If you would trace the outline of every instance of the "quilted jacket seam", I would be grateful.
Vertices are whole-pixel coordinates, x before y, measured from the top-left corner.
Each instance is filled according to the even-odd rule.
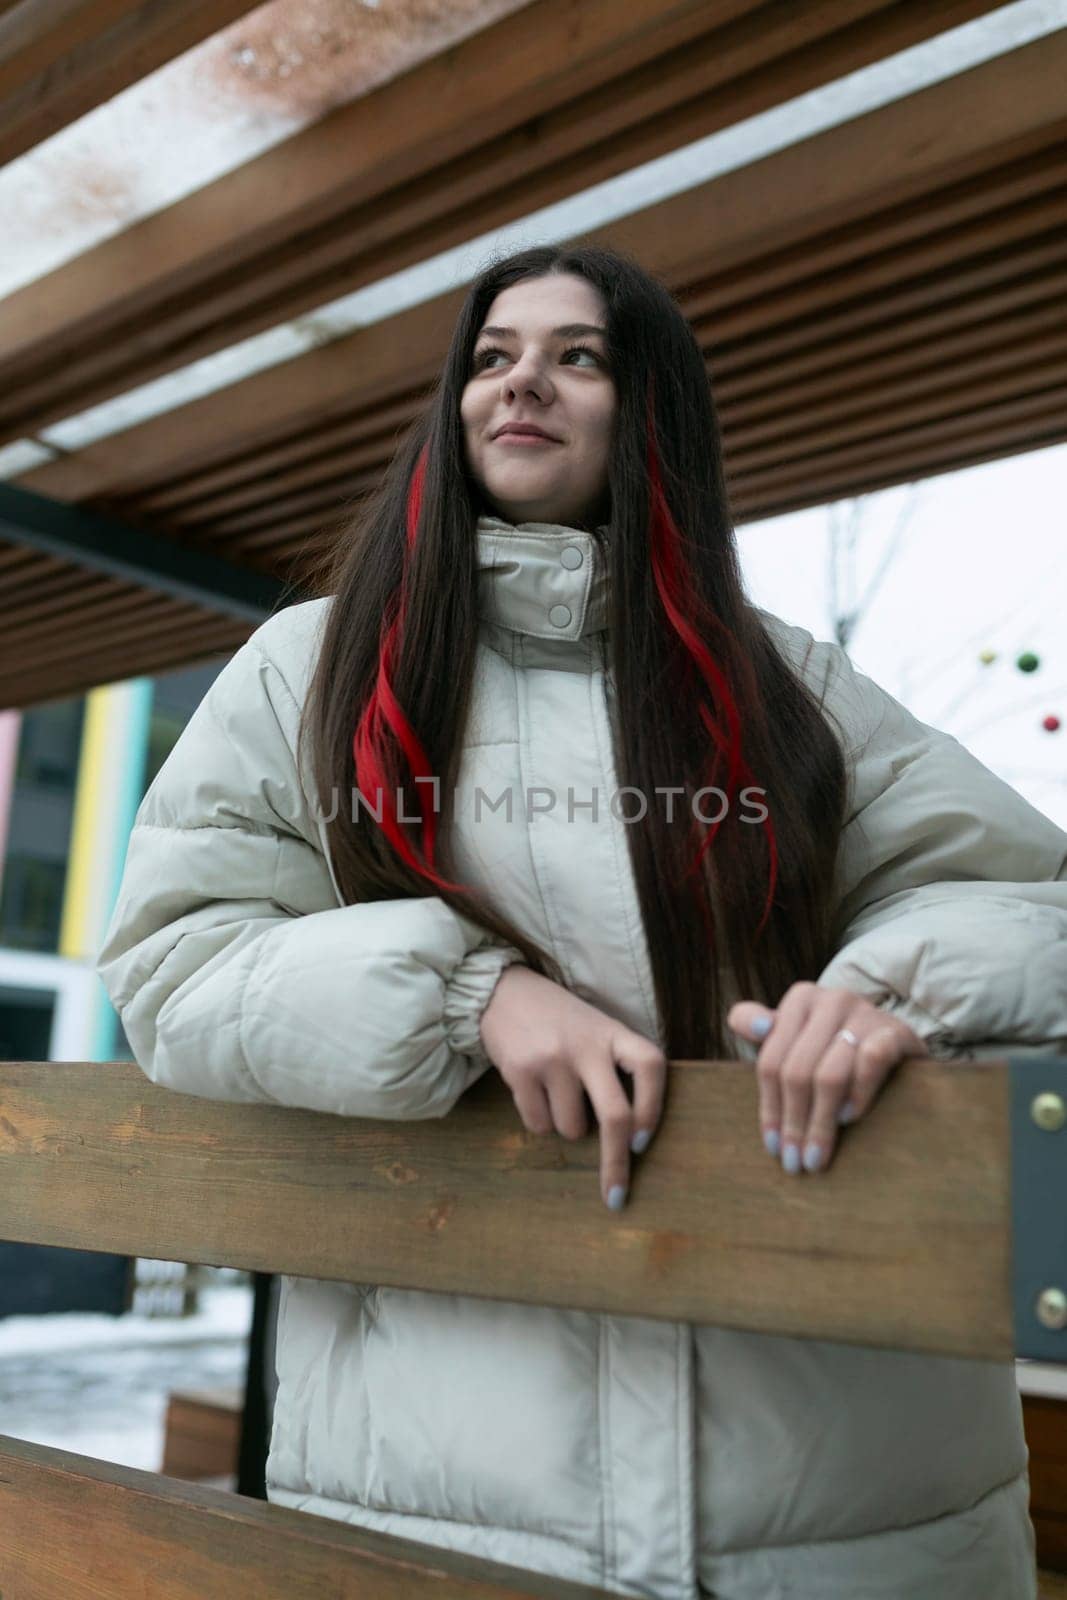
[[[600,1489],[600,1582],[606,1584],[610,1581],[609,1562],[609,1523],[612,1517],[610,1471],[610,1432],[607,1412],[609,1400],[605,1349],[607,1341],[607,1318],[602,1314],[598,1319],[597,1362],[597,1399],[598,1481]]]
[[[694,1526],[695,1494],[694,1490],[696,1437],[693,1413],[696,1380],[692,1352],[692,1330],[689,1323],[676,1324],[676,1407],[675,1428],[677,1484],[676,1504],[678,1517],[679,1565],[690,1574],[695,1563],[696,1530]],[[688,1417],[684,1414],[683,1407],[688,1409]]]
[[[272,1481],[269,1487],[290,1494],[300,1494],[303,1500],[322,1499],[343,1507],[352,1507],[379,1515],[425,1521],[442,1522],[483,1532],[500,1532],[525,1538],[531,1537],[551,1543],[562,1544],[586,1557],[590,1555],[588,1542],[558,1531],[546,1532],[540,1529],[512,1526],[494,1521],[490,1523],[452,1516],[447,1513],[404,1510],[391,1506],[377,1506],[372,1503],[330,1495],[314,1489],[308,1491],[306,1485],[296,1489],[290,1488],[282,1482]]]
[[[272,825],[252,822],[248,819],[241,818],[230,824],[223,822],[215,822],[203,824],[186,824],[175,822],[158,823],[145,820],[137,822],[136,826],[139,831],[143,830],[170,833],[210,833],[227,832],[254,833],[260,836],[281,838],[285,837]]]
[[[260,1096],[273,1103],[278,1103],[276,1098],[259,1079],[251,1065],[245,1042],[245,1028],[249,1007],[250,995],[254,985],[261,980],[262,962],[254,961],[244,984],[234,985],[237,999],[235,1032],[239,1067]],[[275,904],[275,893],[281,856],[281,848],[279,842],[268,897]],[[262,934],[251,944],[254,951],[267,934]]]
[[[259,1095],[273,1102],[276,1098],[271,1095],[259,1081],[250,1064],[244,1038],[248,992],[258,977],[258,966],[253,966],[244,984],[237,984],[233,986],[236,999],[235,1014],[235,1031],[238,1065],[249,1085],[253,1087]]]
[[[537,829],[530,820],[525,831],[532,879],[540,901],[546,925],[550,931],[557,960],[563,956],[563,946],[558,909],[548,890],[549,875],[540,870],[535,843]],[[522,789],[523,794],[529,796],[530,788],[527,781],[531,773],[532,755],[529,737],[530,718],[528,700],[528,683],[524,667],[517,663],[513,667],[516,691],[517,741]]]
[[[1010,1477],[992,1486],[967,1505],[957,1507],[931,1518],[925,1518],[918,1521],[896,1523],[882,1527],[869,1529],[861,1534],[822,1536],[816,1539],[795,1541],[783,1545],[763,1540],[759,1545],[733,1547],[713,1552],[717,1556],[736,1556],[773,1550],[778,1552],[833,1545],[861,1544],[864,1540],[914,1532],[974,1511],[994,1495],[1000,1493],[1027,1478],[1029,1468],[1025,1465]]]
[[[616,881],[623,913],[632,970],[636,978],[649,1020],[653,1023],[653,1035],[656,1030],[657,1009],[654,996],[646,988],[644,967],[637,950],[632,922],[628,913],[626,889],[626,873],[620,858],[620,842],[617,831],[612,827],[611,835],[616,874]],[[598,707],[593,696],[599,687],[602,704],[606,707],[606,691],[603,675],[599,679],[594,669],[589,675],[588,684],[591,723],[597,746],[597,758],[600,771],[606,774],[612,770],[612,750],[608,751],[606,760],[597,713]]]
[[[273,671],[289,699],[291,706],[298,718],[298,726],[302,715],[301,707],[294,692],[276,660],[263,649],[262,644],[253,637],[249,643],[263,664]]]

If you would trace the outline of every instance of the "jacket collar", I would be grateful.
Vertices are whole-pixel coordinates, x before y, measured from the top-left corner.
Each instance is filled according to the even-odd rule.
[[[488,622],[540,638],[575,640],[608,627],[608,575],[593,535],[585,530],[539,522],[526,522],[514,525],[494,516],[482,515],[477,520],[479,616]]]

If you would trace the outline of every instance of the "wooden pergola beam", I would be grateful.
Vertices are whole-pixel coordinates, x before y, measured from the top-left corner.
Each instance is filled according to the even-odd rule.
[[[778,463],[788,450],[816,436],[825,448],[845,431],[877,438],[950,409],[971,416],[982,404],[1016,395],[1022,382],[1037,389],[1044,373],[1052,383],[1067,375],[1067,341],[1063,332],[1063,291],[1054,275],[976,297],[965,309],[957,300],[953,314],[936,307],[915,316],[906,336],[883,320],[869,332],[842,336],[841,342],[806,346],[788,358],[764,360],[763,341],[756,336],[746,343],[744,362],[732,351],[720,357],[714,330],[695,329],[715,370],[718,406],[726,433],[732,487],[739,488],[738,477]],[[382,442],[363,440],[355,424],[333,431],[336,440],[327,451],[305,443],[306,458],[285,465],[292,448],[282,447],[136,500],[139,514],[197,539],[223,537],[246,557],[250,548],[245,534],[262,526],[295,532],[305,513],[318,512],[324,524],[352,497],[372,489],[382,467]],[[895,297],[886,295],[883,315],[892,317]],[[1067,241],[1060,266],[1067,267]]]
[[[0,8],[0,165],[9,162],[251,10],[260,0],[165,0],[145,5],[144,0],[24,0]]]
[[[586,237],[630,252],[662,277],[694,319],[710,308],[705,326],[715,376],[719,350],[728,364],[758,356],[760,329],[788,319],[800,339],[827,306],[871,292],[891,294],[894,272],[907,273],[907,251],[919,253],[913,272],[929,274],[925,295],[932,306],[946,301],[956,263],[1001,252],[1006,243],[1067,225],[1067,166],[1062,83],[1067,80],[1067,30],[682,193]],[[362,414],[369,429],[382,406],[415,405],[436,374],[464,291],[456,290],[20,476],[19,481],[66,500],[119,494],[130,499],[246,460],[252,473],[263,472],[263,453],[298,435],[310,441]],[[1048,269],[1050,294],[1063,279],[1062,255],[1053,255]],[[1017,225],[1017,207],[1042,208]],[[833,355],[833,326],[825,334],[827,357]],[[723,373],[723,401],[728,402],[729,374]]]
[[[1067,29],[600,229],[593,238],[632,252],[674,292],[695,333],[710,368],[724,429],[727,481],[735,520],[740,523],[1025,451],[1067,439],[1067,357],[1056,311],[1067,295],[1067,120],[1059,84],[1067,78]],[[351,511],[378,480],[399,436],[434,383],[464,291],[459,289],[19,476],[19,483],[60,500],[85,504],[238,564],[300,583],[314,558],[342,535]],[[42,608],[21,567],[4,619],[24,643],[19,670],[0,677],[9,704],[77,692],[114,671],[87,645],[97,610],[128,671],[149,671],[164,643],[181,652],[177,637],[135,637],[121,588],[97,588],[79,603],[82,640],[57,637],[55,596]],[[168,659],[193,663],[218,645],[220,625],[207,611],[191,614],[183,654]],[[63,371],[63,358],[41,370],[50,384]]]
[[[836,7],[769,7],[750,0],[627,0],[588,0],[576,14],[570,0],[539,0],[344,107],[197,193],[123,231],[0,303],[0,438],[15,438],[472,237],[992,9],[988,0],[840,0]]]
[[[734,275],[689,292],[683,301],[695,334],[708,353],[720,409],[729,422],[729,448],[744,451],[764,420],[822,396],[829,400],[858,378],[877,397],[883,383],[913,372],[920,388],[933,382],[948,360],[983,359],[1030,332],[1060,327],[1067,260],[1067,198],[1062,193],[1013,207],[995,225],[996,248],[992,250],[989,218],[858,261],[847,275],[814,271],[800,253],[794,257],[796,280],[764,294],[748,294]],[[268,502],[277,511],[288,492],[317,488],[335,507],[363,481],[372,484],[416,402],[412,399],[276,441],[267,449],[236,453],[230,461],[169,480],[135,495],[139,515],[188,532],[218,538],[231,514]],[[295,521],[283,513],[276,524],[295,527]]]
[[[119,635],[99,647],[92,632],[71,647],[63,660],[50,659],[43,663],[13,663],[0,676],[0,708],[20,709],[84,695],[91,686],[128,681],[133,676],[150,676],[188,667],[232,654],[249,637],[250,627],[189,608],[177,621],[158,596],[145,594],[141,614],[157,624],[132,642]]]

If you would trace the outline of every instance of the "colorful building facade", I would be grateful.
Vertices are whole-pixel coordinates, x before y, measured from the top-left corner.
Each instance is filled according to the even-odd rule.
[[[221,665],[222,661],[156,678],[139,678],[95,688],[85,697],[0,713],[0,1060],[108,1061],[131,1056],[121,1023],[93,966],[119,889],[133,818],[144,794]],[[0,1317],[69,1310],[123,1312],[130,1300],[132,1263],[121,1257],[0,1242]]]
[[[0,710],[0,1060],[105,1060],[130,1056],[120,1023],[93,966],[118,892],[129,836],[137,806],[222,662],[157,677],[138,678],[97,688],[84,697],[27,709]]]

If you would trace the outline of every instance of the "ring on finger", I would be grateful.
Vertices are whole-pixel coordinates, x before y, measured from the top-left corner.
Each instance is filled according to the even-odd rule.
[[[838,1124],[842,1125],[854,1120],[856,1110],[850,1099],[840,1107],[838,1114]],[[854,1047],[858,1046],[860,1040],[851,1028],[845,1027],[837,1031],[836,1038],[840,1039]]]

